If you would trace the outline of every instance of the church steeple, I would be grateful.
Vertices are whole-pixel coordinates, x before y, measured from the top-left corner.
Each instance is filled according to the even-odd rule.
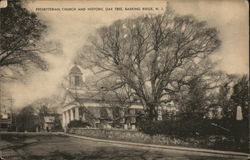
[[[69,85],[71,89],[80,89],[82,86],[83,82],[82,75],[83,75],[80,69],[76,63],[75,64],[71,69],[69,75]]]

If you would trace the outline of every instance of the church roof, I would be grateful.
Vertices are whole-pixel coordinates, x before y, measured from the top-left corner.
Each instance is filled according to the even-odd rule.
[[[70,73],[78,73],[82,74],[81,70],[80,69],[77,65],[75,65],[71,68]]]
[[[104,94],[103,94],[99,92],[94,91],[90,91],[90,92],[81,93],[77,93],[71,92],[71,95],[75,98],[76,98],[81,102],[92,101],[99,102],[103,102],[105,98],[106,101],[114,102],[118,101],[117,97],[115,95],[106,93]]]
[[[102,94],[101,92],[95,91],[91,91],[83,93],[76,93],[71,91],[67,92],[73,97],[77,99],[80,103],[88,102],[105,103],[105,102],[108,103],[116,103],[120,104],[122,101],[115,95],[111,93],[106,93]],[[134,104],[140,104],[137,102],[131,102]],[[122,102],[125,103],[129,103],[127,102]]]

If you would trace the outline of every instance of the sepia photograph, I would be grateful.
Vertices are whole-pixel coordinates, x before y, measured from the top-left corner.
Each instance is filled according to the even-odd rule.
[[[126,0],[0,0],[0,160],[250,160],[249,118],[250,114],[249,103],[249,5],[247,0]]]

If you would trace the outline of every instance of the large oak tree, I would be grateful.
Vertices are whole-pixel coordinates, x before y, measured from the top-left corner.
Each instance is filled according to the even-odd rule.
[[[108,26],[103,27],[98,30],[96,35],[91,37],[91,44],[85,47],[85,52],[81,55],[94,65],[98,72],[102,72],[106,75],[103,79],[112,77],[117,82],[113,84],[113,88],[129,87],[140,101],[144,108],[147,117],[151,120],[157,120],[157,108],[163,103],[167,103],[171,98],[170,94],[174,85],[183,78],[183,68],[188,64],[198,62],[213,53],[220,45],[220,41],[218,37],[218,31],[214,28],[209,27],[206,22],[197,20],[192,16],[179,16],[168,8],[164,14],[156,15],[147,14],[136,18],[119,20]]]

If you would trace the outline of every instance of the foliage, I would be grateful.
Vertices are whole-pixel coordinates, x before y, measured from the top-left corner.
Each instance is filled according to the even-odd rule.
[[[209,104],[208,103],[209,96],[207,94],[207,90],[205,85],[203,81],[202,82],[202,77],[196,77],[194,78],[193,78],[188,82],[187,87],[184,94],[181,94],[181,96],[182,97],[178,98],[178,101],[180,113],[182,115],[182,119],[191,119],[202,118],[206,113],[206,108],[207,108]]]
[[[170,145],[177,146],[184,146],[191,147],[206,148],[222,150],[236,150],[236,146],[231,144],[235,143],[233,142],[233,138],[230,136],[222,136],[224,135],[216,136],[204,136],[182,137],[174,135],[172,136],[159,134],[151,135],[146,134],[141,132],[128,130],[110,129],[93,129],[73,128],[68,130],[71,134],[83,135],[84,136],[96,138],[107,139],[125,141],[132,142],[136,142],[150,144]],[[247,146],[245,145],[240,146],[242,147],[240,151],[244,151],[245,153],[247,150]]]
[[[108,108],[103,107],[101,108],[100,109],[100,118],[104,120],[111,120],[111,118],[108,114]]]
[[[27,9],[23,8],[21,1],[17,0],[17,1],[8,1],[8,7],[4,8],[0,10],[0,24],[1,28],[0,33],[0,39],[1,43],[0,50],[0,61],[1,77],[5,76],[3,69],[9,69],[13,72],[20,72],[19,68],[26,70],[28,66],[34,65],[39,68],[45,70],[47,66],[45,62],[41,57],[41,53],[38,48],[37,44],[38,45],[41,38],[42,33],[45,31],[46,27],[37,17],[35,13],[30,13]]]
[[[76,127],[85,128],[86,127],[90,127],[91,126],[88,122],[84,122],[79,120],[73,120],[75,121],[70,121],[70,123],[68,125],[69,128]]]
[[[62,124],[60,119],[60,115],[58,114],[54,115],[55,117],[54,128],[53,126],[52,131],[58,131],[56,132],[60,131],[64,131],[62,127]]]
[[[17,114],[16,123],[18,124],[16,124],[18,131],[35,131],[36,129],[36,127],[39,123],[38,118],[35,114],[35,109],[31,106],[27,106],[23,108],[22,109],[18,115]]]
[[[45,98],[42,98],[37,100],[33,102],[32,101],[32,106],[34,106],[34,110],[35,109],[39,119],[39,124],[41,128],[44,128],[44,124],[45,120],[44,117],[49,116],[54,116],[55,118],[55,120],[54,125],[55,125],[53,129],[56,130],[60,130],[61,128],[61,123],[58,116],[57,111],[56,112],[58,105],[59,107],[59,103],[61,103],[61,97],[59,96],[53,95],[53,96]]]
[[[231,108],[230,106],[233,104],[230,103],[231,93],[231,88],[233,88],[229,85],[233,82],[231,81],[226,81],[219,87],[219,91],[215,98],[216,98],[217,104],[222,107],[222,111],[223,117],[227,117],[228,118],[233,116],[231,114],[230,116]]]
[[[38,108],[38,112],[39,116],[44,117],[44,116],[48,116],[50,112],[50,109],[46,106],[40,106],[42,107]]]
[[[120,88],[125,86],[130,88],[134,94],[140,101],[143,105],[146,113],[150,120],[157,120],[157,107],[160,105],[169,101],[169,96],[172,86],[185,77],[185,73],[182,68],[189,63],[193,63],[194,59],[200,61],[209,55],[220,46],[217,30],[214,28],[209,28],[205,22],[196,20],[193,16],[178,16],[168,9],[164,14],[156,15],[145,15],[132,19],[119,20],[110,25],[99,29],[96,36],[92,37],[92,45],[86,46],[85,50],[91,55],[87,59],[97,68],[99,68],[99,72],[105,72],[107,77],[114,77],[117,81],[111,88],[115,89]],[[82,55],[84,59],[87,55]]]
[[[44,128],[45,116],[49,116],[50,114],[50,109],[46,106],[44,105],[42,106],[38,108],[37,107],[39,119],[39,125],[42,127],[40,128]]]
[[[236,115],[236,108],[237,106],[241,106],[242,108],[243,116],[244,120],[248,121],[248,116],[249,98],[249,77],[248,79],[247,75],[243,75],[233,87],[233,92],[231,96],[231,101],[233,104],[234,110],[233,108],[234,113],[233,115]],[[232,116],[234,117],[236,116]]]
[[[201,120],[195,119],[192,119],[188,120],[173,120],[157,121],[153,122],[147,121],[142,121],[139,125],[139,130],[143,132],[151,135],[155,135],[160,134],[172,136],[187,137],[208,136],[215,135],[234,136],[237,131],[238,133],[238,126],[237,128],[235,127],[239,125],[237,121],[233,120],[225,119],[209,119],[211,120],[205,119]],[[242,133],[247,133],[247,128],[248,124],[246,123],[242,123],[240,129],[241,127]],[[247,135],[246,134],[240,136],[244,136],[247,137]]]
[[[52,115],[49,108],[45,106],[40,107],[42,108],[37,108],[33,106],[29,105],[21,109],[21,111],[15,115],[14,119],[17,119],[15,120],[16,126],[18,131],[36,131],[37,126],[39,130],[43,129],[44,127],[45,117],[48,116],[53,116],[55,117],[54,126],[52,129],[54,131],[58,131],[62,130],[61,121],[60,123],[59,115],[54,113]]]

